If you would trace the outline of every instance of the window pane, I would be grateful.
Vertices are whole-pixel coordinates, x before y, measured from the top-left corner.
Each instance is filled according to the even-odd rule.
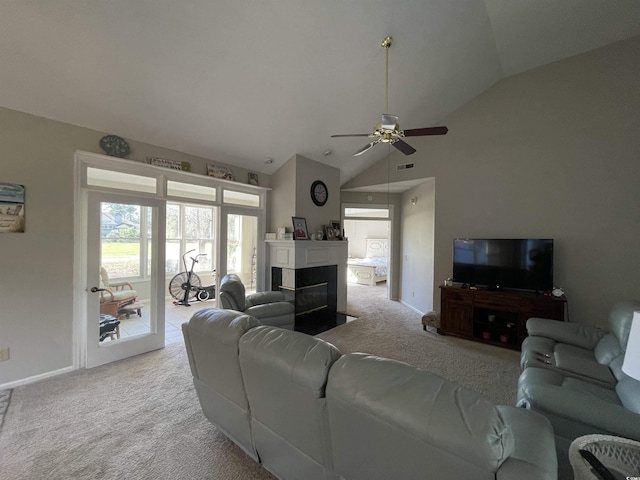
[[[182,183],[169,180],[167,183],[167,195],[176,196],[187,198],[211,201],[216,201],[216,187],[211,187]]]
[[[230,190],[224,190],[223,197],[224,203],[247,206],[260,207],[260,196],[258,195],[241,192]]]
[[[155,178],[112,171],[88,167],[87,170],[87,185],[92,186],[106,187],[123,190],[133,190],[139,192],[156,193],[157,190],[156,185],[157,183]]]
[[[212,237],[213,217],[212,208],[202,207],[185,206],[185,220],[184,233],[185,239],[191,240],[204,238],[208,239]]]
[[[362,217],[385,218],[389,218],[389,212],[388,208],[345,208],[345,217]]]
[[[141,276],[140,265],[140,207],[135,205],[120,204],[104,202],[101,205],[101,252],[102,264],[109,273],[110,279],[136,277]]]
[[[179,272],[184,270],[180,253],[180,240],[167,240],[166,245],[166,274],[175,274]]]
[[[177,239],[181,238],[180,231],[180,205],[167,203],[166,210],[166,234],[167,238],[172,239]]]

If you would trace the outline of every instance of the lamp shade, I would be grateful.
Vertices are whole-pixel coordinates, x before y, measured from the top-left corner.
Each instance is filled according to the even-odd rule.
[[[640,311],[635,311],[633,316],[631,328],[625,354],[622,370],[624,373],[640,381]]]

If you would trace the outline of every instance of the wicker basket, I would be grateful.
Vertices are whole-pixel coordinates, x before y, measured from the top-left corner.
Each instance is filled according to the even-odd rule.
[[[631,477],[640,477],[640,442],[619,437],[593,434],[576,438],[571,444],[569,451],[569,459],[574,472],[574,480],[600,480],[599,476],[594,474],[590,466],[579,453],[579,449],[584,449],[594,454],[601,463],[610,470],[615,477],[623,479]]]

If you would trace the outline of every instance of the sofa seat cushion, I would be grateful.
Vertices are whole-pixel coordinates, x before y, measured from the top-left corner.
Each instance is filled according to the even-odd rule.
[[[602,365],[596,361],[593,350],[587,349],[572,345],[561,343],[545,337],[530,336],[526,338],[522,345],[521,366],[523,370],[529,367],[535,367],[559,372],[565,375],[581,378],[606,386],[615,386],[616,378],[608,365]]]
[[[518,404],[525,403],[527,396],[527,389],[534,385],[547,385],[560,387],[577,392],[591,398],[596,398],[611,404],[622,405],[613,387],[607,387],[566,375],[558,371],[553,371],[548,369],[532,368],[527,368],[520,376],[518,383]]]

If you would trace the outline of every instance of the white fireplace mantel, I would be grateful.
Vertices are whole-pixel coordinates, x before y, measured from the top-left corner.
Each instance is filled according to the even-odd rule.
[[[296,270],[300,269],[333,265],[337,265],[338,312],[346,312],[347,300],[347,273],[348,241],[341,241],[265,240],[268,249],[269,271],[274,267]]]

